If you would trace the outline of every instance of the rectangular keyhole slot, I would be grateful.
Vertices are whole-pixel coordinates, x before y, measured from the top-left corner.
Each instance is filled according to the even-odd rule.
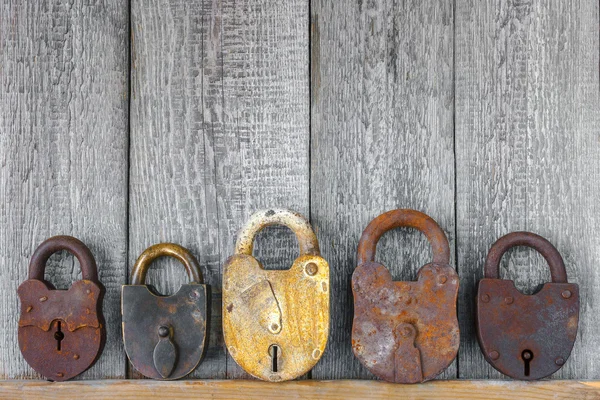
[[[57,341],[57,351],[61,351],[61,343],[64,338],[64,334],[61,330],[61,321],[57,321],[57,330],[54,334],[54,337]]]
[[[269,350],[269,354],[270,354],[272,359],[271,366],[272,372],[278,372],[278,358],[281,354],[279,346],[275,344],[274,344],[270,346]]]

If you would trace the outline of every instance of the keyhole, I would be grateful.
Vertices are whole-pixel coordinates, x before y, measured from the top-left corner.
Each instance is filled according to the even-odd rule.
[[[278,372],[278,357],[280,356],[281,352],[279,346],[275,344],[274,344],[270,346],[269,351],[270,354],[272,358],[272,362],[271,366],[272,372]]]
[[[61,321],[57,321],[57,330],[54,334],[54,337],[57,341],[57,351],[61,351],[61,343],[64,338],[64,334],[61,330]]]
[[[522,358],[524,362],[524,376],[529,376],[530,374],[530,364],[533,358],[533,353],[529,350],[527,349],[522,351]]]

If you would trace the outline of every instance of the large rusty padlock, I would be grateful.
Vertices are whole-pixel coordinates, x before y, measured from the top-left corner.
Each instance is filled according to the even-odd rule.
[[[210,287],[202,283],[203,279],[197,260],[187,249],[172,243],[162,243],[151,246],[140,255],[131,272],[131,284],[122,286],[122,323],[124,346],[129,359],[135,369],[147,377],[155,379],[170,380],[178,379],[191,373],[201,361],[204,355],[207,343],[206,334],[209,319]],[[163,256],[174,257],[184,265],[191,282],[181,286],[178,292],[170,296],[160,296],[153,287],[145,283],[147,271],[154,260]]]
[[[18,332],[19,347],[25,359],[32,368],[50,380],[63,381],[80,374],[93,365],[102,352],[106,336],[102,311],[104,288],[98,280],[96,263],[92,254],[85,244],[75,238],[68,236],[55,236],[44,241],[35,251],[30,261],[29,270],[29,278],[19,286],[18,293],[21,303],[21,311]],[[44,279],[45,267],[47,261],[52,254],[62,250],[70,251],[79,260],[83,280],[75,281],[68,290],[56,290],[53,285]]]
[[[490,249],[485,265],[485,278],[479,281],[477,300],[477,332],[479,343],[485,358],[493,367],[504,374],[516,379],[529,380],[539,379],[550,375],[560,369],[569,357],[577,335],[579,312],[579,291],[578,284],[568,284],[564,262],[559,252],[549,241],[538,235],[528,232],[514,232],[500,238]],[[549,264],[552,282],[544,284],[540,291],[532,295],[521,294],[511,280],[500,279],[499,266],[501,258],[506,251],[515,246],[527,246],[539,251]]]
[[[456,307],[459,284],[458,273],[449,265],[450,251],[446,235],[436,222],[428,216],[415,210],[399,209],[384,213],[373,220],[364,231],[358,244],[358,265],[352,276],[352,287],[354,298],[354,317],[352,331],[352,347],[355,355],[367,369],[383,380],[398,383],[417,383],[432,379],[449,366],[456,357],[459,346],[459,330]],[[374,261],[378,241],[386,231],[400,227],[413,227],[424,233],[433,248],[433,262],[420,268],[417,281],[393,281],[389,271],[385,266]]]
[[[223,279],[223,327],[226,346],[233,358],[245,371],[258,378],[274,382],[294,379],[308,372],[320,359],[326,347],[329,329],[329,264],[321,257],[317,239],[308,221],[299,214],[286,210],[264,210],[254,214],[239,233],[234,254],[226,262]],[[285,225],[295,233],[299,243],[300,254],[289,270],[265,270],[257,259],[252,256],[255,234],[268,225]]]

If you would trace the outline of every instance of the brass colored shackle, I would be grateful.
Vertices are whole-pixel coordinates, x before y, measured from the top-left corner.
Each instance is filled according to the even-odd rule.
[[[197,261],[190,251],[179,245],[172,243],[159,243],[147,248],[138,258],[132,269],[131,276],[131,285],[145,285],[146,276],[152,262],[160,257],[167,256],[172,257],[178,260],[184,265],[191,283],[203,283],[203,277]]]
[[[300,255],[314,255],[319,256],[320,252],[317,238],[309,222],[301,215],[293,211],[282,209],[274,209],[266,211],[254,213],[246,223],[238,235],[235,248],[235,254],[243,254],[252,256],[255,237],[261,230],[268,226],[279,225],[286,226],[294,232],[298,241],[300,251]]]

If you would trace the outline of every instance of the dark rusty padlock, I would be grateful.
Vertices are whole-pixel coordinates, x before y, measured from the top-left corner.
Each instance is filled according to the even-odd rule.
[[[92,366],[102,352],[106,336],[102,311],[104,288],[98,280],[96,263],[89,249],[78,239],[68,236],[55,236],[44,241],[36,250],[31,259],[29,269],[29,279],[22,283],[18,289],[18,293],[21,303],[21,311],[18,332],[18,339],[21,352],[30,366],[40,374],[51,380],[64,381],[80,374]],[[75,281],[68,290],[56,290],[53,285],[44,279],[45,267],[47,261],[52,254],[62,250],[68,251],[77,257],[82,271],[82,280]]]
[[[400,209],[387,212],[374,219],[363,232],[358,247],[358,265],[352,276],[352,288],[354,296],[354,318],[352,332],[352,346],[355,355],[367,369],[383,380],[398,383],[418,383],[434,378],[450,365],[455,358],[459,347],[459,329],[456,309],[459,281],[456,271],[449,265],[450,251],[446,235],[436,222],[428,216],[415,210]],[[420,268],[417,281],[393,281],[388,269],[374,260],[378,240],[387,231],[399,227],[413,227],[424,233],[433,248],[433,262]]]
[[[308,372],[323,355],[327,342],[329,330],[329,264],[321,257],[317,239],[308,221],[301,215],[288,210],[276,209],[259,211],[250,218],[238,235],[235,252],[226,262],[223,277],[223,329],[226,346],[234,360],[247,372],[260,379],[276,382],[294,379]],[[259,230],[271,225],[285,225],[295,233],[300,247],[300,254],[289,270],[265,270],[257,259],[252,256],[254,239]]]
[[[528,232],[513,232],[499,239],[489,251],[485,266],[485,278],[479,281],[477,301],[477,332],[479,343],[485,358],[495,369],[515,379],[528,380],[540,379],[550,375],[560,369],[569,357],[577,335],[579,312],[579,291],[578,284],[568,284],[564,262],[559,252],[549,241],[538,235]],[[552,282],[544,284],[540,291],[532,295],[526,295],[520,292],[511,280],[500,279],[499,266],[501,258],[506,251],[515,246],[527,246],[539,251],[549,264]]]
[[[143,252],[137,260],[131,272],[131,284],[122,286],[122,322],[124,346],[129,359],[135,369],[149,378],[168,380],[178,379],[187,375],[193,371],[203,358],[207,342],[207,327],[209,319],[210,286],[202,284],[203,280],[197,260],[187,249],[173,243],[162,243],[150,247]],[[151,263],[156,259],[163,256],[174,257],[184,265],[191,283],[182,285],[177,293],[170,296],[159,295],[153,287],[145,284],[146,275]]]

